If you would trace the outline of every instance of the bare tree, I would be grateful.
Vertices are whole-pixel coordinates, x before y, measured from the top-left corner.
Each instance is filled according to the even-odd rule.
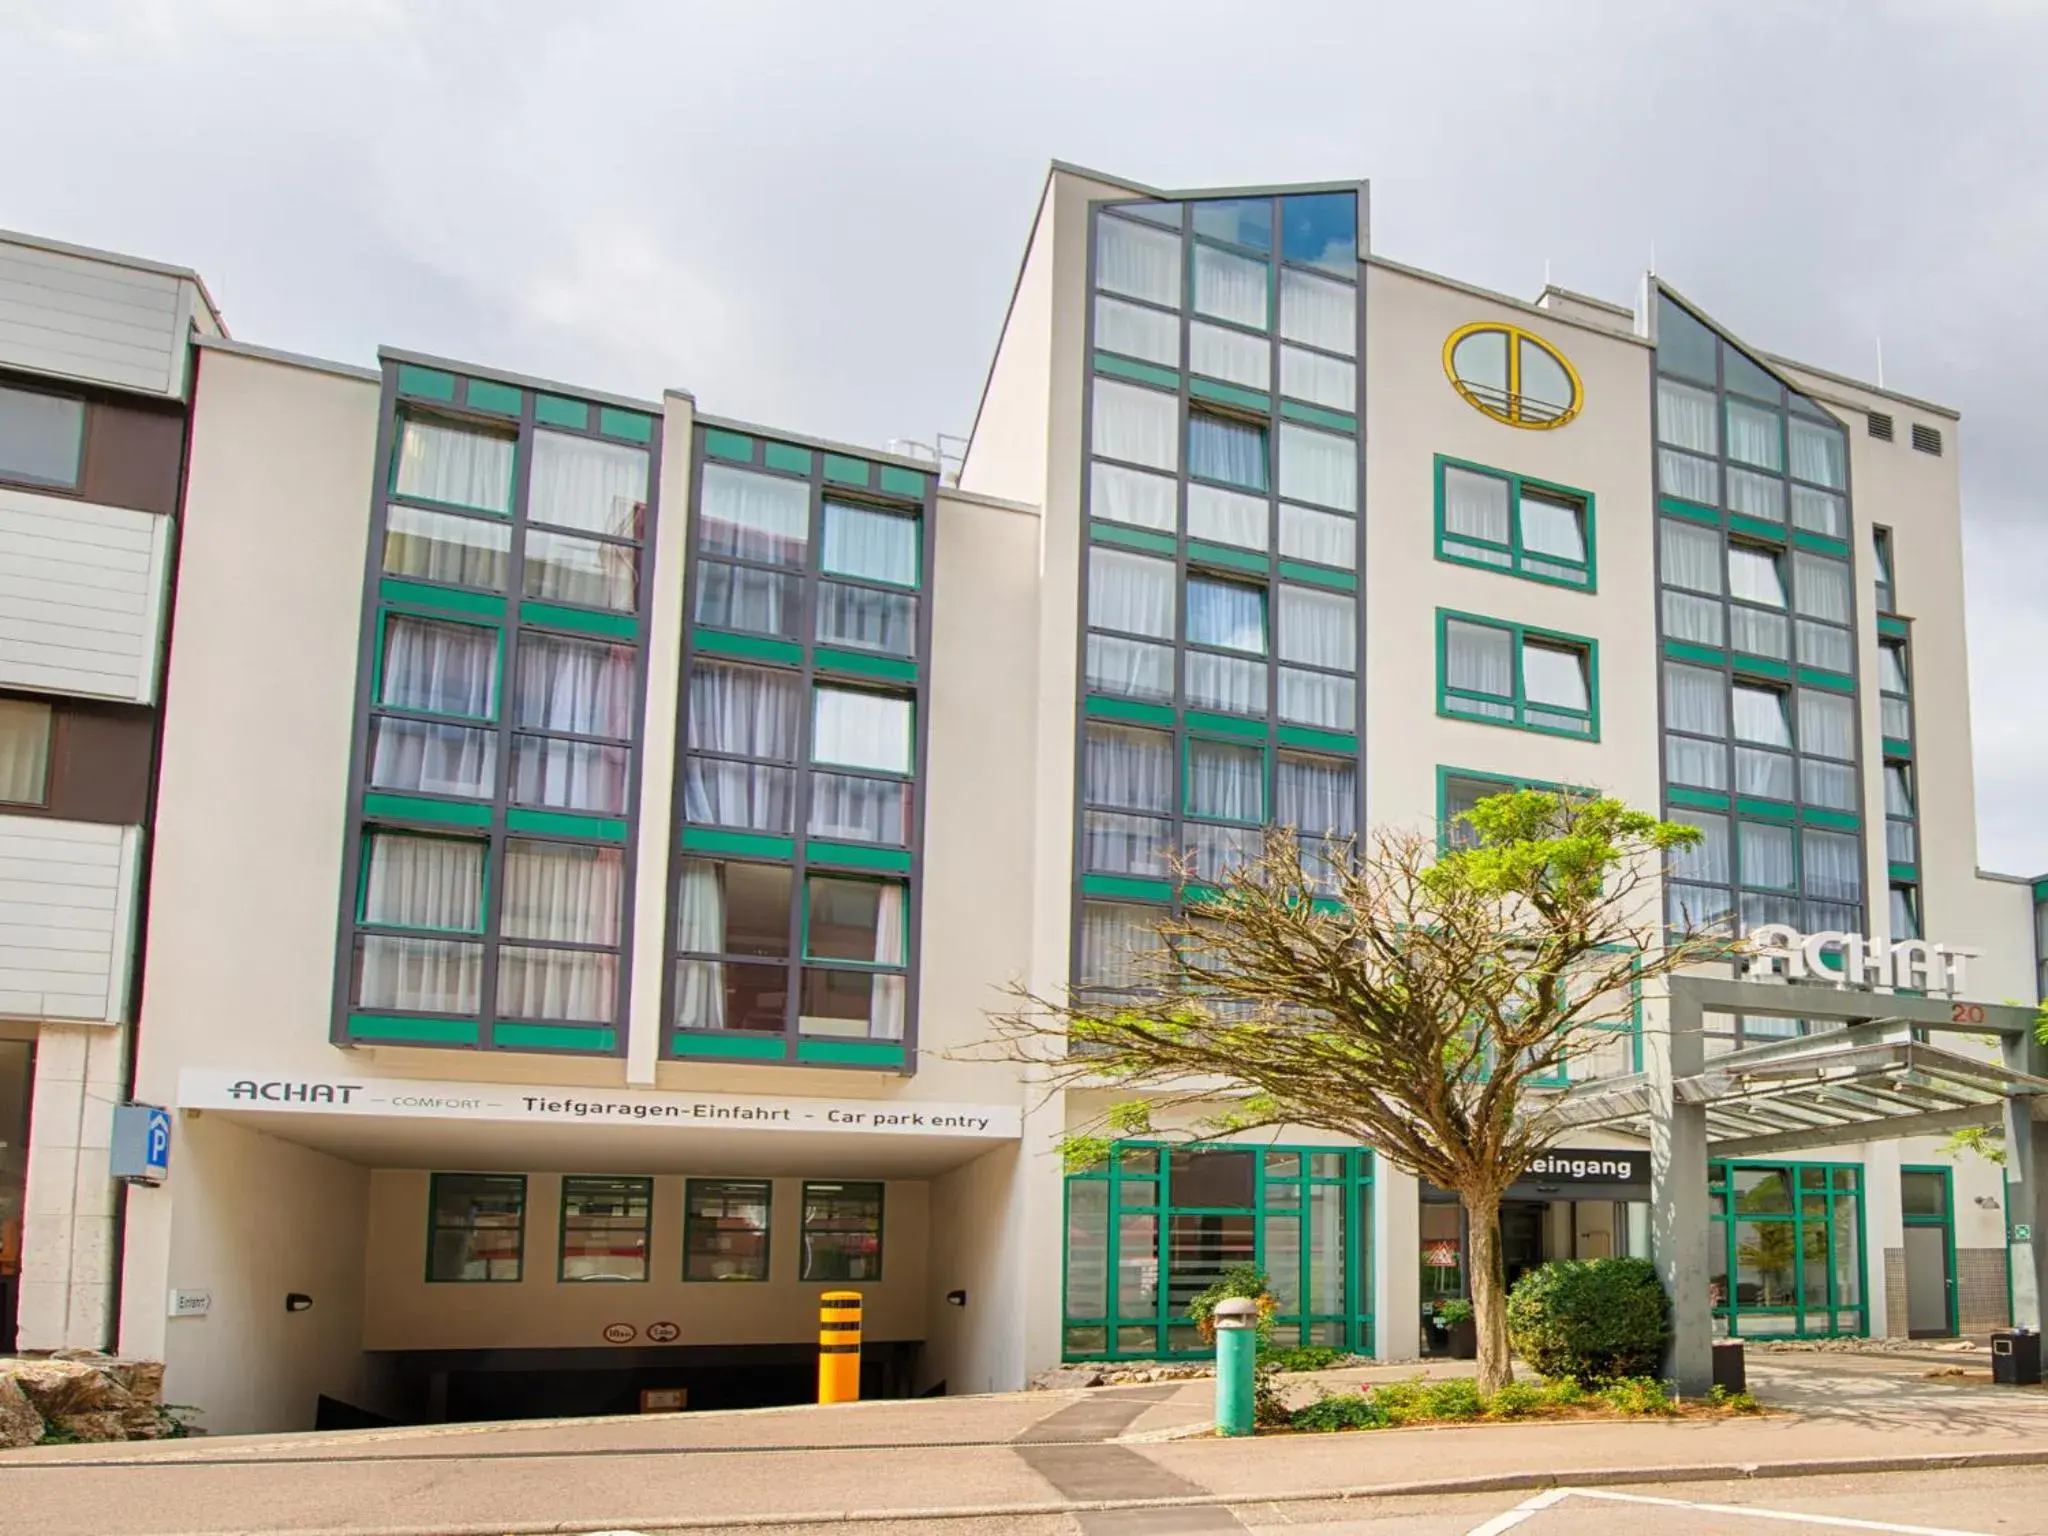
[[[1666,929],[1659,896],[1666,857],[1699,841],[1696,828],[1662,822],[1612,799],[1521,791],[1488,798],[1460,819],[1463,847],[1440,849],[1436,835],[1389,829],[1307,859],[1291,830],[1269,829],[1262,853],[1227,871],[1215,887],[1191,886],[1180,913],[1160,921],[1161,948],[1139,959],[1128,988],[1048,999],[1017,988],[1017,1006],[995,1017],[997,1052],[1048,1071],[1053,1085],[1142,1091],[1067,1144],[1070,1162],[1106,1156],[1110,1135],[1146,1135],[1157,1109],[1197,1107],[1204,1137],[1284,1125],[1320,1129],[1367,1145],[1396,1165],[1458,1195],[1469,1220],[1480,1389],[1491,1392],[1511,1379],[1498,1222],[1501,1195],[1561,1132],[1553,1109],[1571,1093],[1572,1064],[1607,1049],[1634,1024],[1642,993],[1674,970],[1729,953],[1726,938]]]

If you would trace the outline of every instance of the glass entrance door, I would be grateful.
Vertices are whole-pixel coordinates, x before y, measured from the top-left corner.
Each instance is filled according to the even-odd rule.
[[[1906,1167],[1901,1172],[1908,1324],[1911,1337],[1948,1337],[1958,1333],[1953,1227],[1951,1170],[1944,1167]]]

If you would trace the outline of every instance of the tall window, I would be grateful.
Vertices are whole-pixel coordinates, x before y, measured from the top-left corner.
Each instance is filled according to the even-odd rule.
[[[684,1280],[688,1281],[766,1281],[769,1277],[770,1218],[772,1185],[766,1180],[689,1180],[686,1185],[685,1203]]]
[[[1595,642],[1439,610],[1438,708],[1440,714],[1550,733],[1598,739]]]
[[[559,1281],[645,1281],[649,1276],[652,1180],[644,1177],[565,1176],[562,1181],[560,1240],[558,1276]]]
[[[1884,780],[1886,855],[1890,878],[1889,909],[1892,938],[1921,937],[1923,930],[1920,842],[1917,823],[1918,785],[1914,750],[1913,711],[1908,640],[1902,636],[1880,635],[1878,650],[1878,675]]]
[[[1593,586],[1592,496],[1586,493],[1483,467],[1456,462],[1439,455],[1436,461],[1437,557],[1458,563],[1483,566],[1545,582],[1588,588]]]
[[[431,1282],[517,1282],[522,1276],[526,1179],[521,1175],[434,1173],[429,1184],[430,1232],[426,1279]]]
[[[806,1282],[874,1282],[882,1277],[884,1186],[879,1183],[840,1183],[806,1182],[802,1189],[803,1206],[801,1228],[802,1255],[799,1279]]]
[[[1873,526],[1872,531],[1873,564],[1877,611],[1882,615],[1897,612],[1894,570],[1892,533],[1888,528]]]
[[[33,700],[0,698],[0,803],[39,806],[46,801],[53,713],[50,704]]]
[[[638,566],[649,528],[653,417],[394,361],[386,370],[391,456],[373,529],[363,651],[368,707],[358,732],[355,845],[347,887],[354,921],[346,943],[336,1031],[345,1039],[609,1053],[619,1049],[625,895],[631,875],[639,726],[643,597]]]

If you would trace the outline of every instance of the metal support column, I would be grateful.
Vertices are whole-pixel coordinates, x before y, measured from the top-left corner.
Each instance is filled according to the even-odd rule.
[[[1645,1032],[1645,1063],[1652,1090],[1650,1128],[1652,1252],[1657,1271],[1671,1303],[1673,1330],[1663,1372],[1685,1395],[1705,1395],[1712,1382],[1712,1315],[1708,1291],[1710,1224],[1708,1208],[1707,1131],[1705,1106],[1678,1102],[1676,1081],[1699,1073],[1704,1065],[1701,1004],[1684,993],[1682,979],[1671,988],[1665,1029]]]
[[[2012,1326],[2040,1331],[2043,1327],[2043,1302],[2048,1296],[2048,1137],[2041,1136],[2032,1115],[2034,1096],[2007,1094],[2003,1107],[2006,1150],[2007,1237],[2012,1289]],[[2001,1042],[2005,1064],[2014,1071],[2037,1075],[2041,1073],[2043,1049],[2029,1036],[2007,1036]]]

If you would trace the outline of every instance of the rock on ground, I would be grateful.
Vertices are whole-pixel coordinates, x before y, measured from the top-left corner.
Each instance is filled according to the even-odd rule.
[[[45,1426],[42,1417],[16,1382],[5,1375],[0,1375],[0,1449],[11,1449],[37,1444],[45,1437]]]
[[[156,1362],[114,1358],[94,1351],[63,1350],[46,1357],[0,1358],[0,1449],[35,1444],[52,1435],[83,1441],[110,1441],[161,1438],[171,1430],[161,1408],[163,1366]]]

